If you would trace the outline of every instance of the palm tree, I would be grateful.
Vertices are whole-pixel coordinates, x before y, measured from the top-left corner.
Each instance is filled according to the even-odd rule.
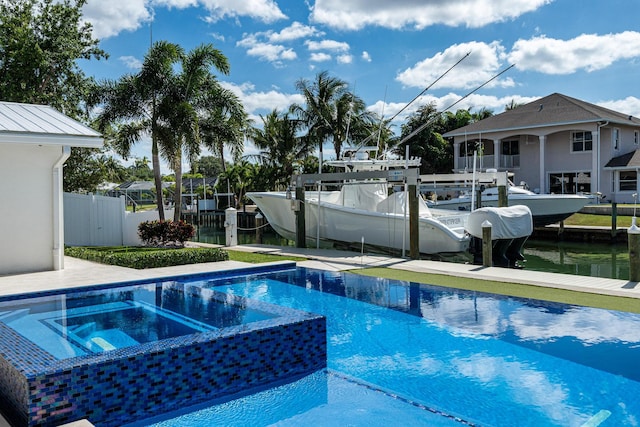
[[[225,147],[229,149],[234,161],[239,160],[243,152],[245,136],[251,122],[238,97],[230,91],[218,86],[211,88],[211,93],[204,104],[204,115],[200,122],[200,132],[203,144],[215,155],[220,157],[222,173],[226,170],[226,163],[224,157]]]
[[[430,103],[422,106],[414,113],[409,116],[406,123],[402,125],[402,131],[398,141],[402,141],[409,135],[413,134],[418,129],[422,130],[406,141],[409,146],[409,156],[415,156],[422,158],[420,169],[421,174],[441,173],[445,173],[449,171],[453,162],[453,157],[451,147],[442,137],[439,131],[447,120],[447,116],[443,117],[438,111],[434,103]],[[405,155],[405,146],[395,146],[394,152],[399,155]]]
[[[291,176],[295,172],[294,165],[309,156],[313,150],[313,144],[309,143],[309,138],[300,136],[300,131],[304,124],[301,120],[290,117],[289,112],[279,112],[276,108],[266,116],[260,116],[263,123],[262,128],[252,128],[250,137],[260,152],[254,156],[265,169],[272,172],[268,184],[270,189],[287,185]]]
[[[175,79],[174,66],[183,56],[183,49],[175,44],[161,41],[155,43],[145,56],[141,70],[136,75],[126,75],[117,81],[108,81],[102,84],[94,96],[93,103],[102,105],[102,109],[97,119],[99,129],[103,131],[115,123],[116,130],[112,142],[117,152],[125,159],[129,156],[133,145],[138,142],[146,135],[150,135],[152,143],[152,161],[159,219],[164,220],[164,206],[162,194],[162,184],[160,166],[160,135],[162,131],[164,118],[161,113],[160,102],[167,93]]]
[[[233,182],[233,192],[236,194],[238,201],[242,202],[248,189],[252,188],[256,178],[259,174],[259,166],[245,160],[241,160],[227,168],[225,172],[220,175],[220,179],[229,180]]]
[[[518,103],[513,99],[513,97],[509,103],[505,105],[505,111],[513,110],[524,104]]]
[[[209,138],[202,139],[201,124],[207,122],[205,135],[209,137],[208,127],[212,117],[217,117],[221,108],[229,108],[229,101],[232,109],[238,109],[241,117],[245,118],[244,111],[241,105],[235,101],[220,97],[220,93],[224,91],[215,77],[210,71],[212,67],[224,74],[228,74],[230,69],[227,58],[210,44],[204,44],[197,47],[184,56],[181,62],[182,70],[176,76],[168,95],[163,99],[162,108],[164,116],[168,118],[166,127],[161,133],[164,142],[163,146],[165,150],[164,155],[168,159],[175,174],[176,182],[174,220],[178,221],[181,216],[182,178],[182,157],[184,152],[191,164],[199,155],[202,142],[208,142]]]
[[[291,106],[291,111],[306,125],[308,138],[319,146],[321,154],[323,144],[328,141],[332,142],[336,155],[336,159],[340,157],[342,145],[347,139],[352,130],[364,134],[363,129],[368,128],[369,132],[373,131],[372,125],[374,121],[373,115],[366,110],[364,102],[358,97],[351,93],[346,82],[334,77],[330,77],[328,71],[322,71],[316,75],[316,79],[312,82],[302,78],[296,83],[296,87],[305,98],[305,107],[295,104]]]

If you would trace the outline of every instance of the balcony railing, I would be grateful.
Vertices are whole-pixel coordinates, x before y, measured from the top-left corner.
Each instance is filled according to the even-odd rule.
[[[476,168],[479,169],[494,168],[494,155],[484,155],[482,156],[478,156],[477,159]],[[465,168],[470,171],[473,169],[473,156],[468,156],[466,157],[459,157],[456,167],[457,170],[464,170]]]
[[[519,168],[520,166],[520,155],[501,155],[500,158],[500,168],[508,169]]]

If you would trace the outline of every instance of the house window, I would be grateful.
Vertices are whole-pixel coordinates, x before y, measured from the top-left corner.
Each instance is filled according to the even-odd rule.
[[[634,130],[634,145],[636,145],[637,146],[640,142],[640,133],[637,129],[635,132]]]
[[[499,167],[509,169],[516,168],[520,168],[519,141],[520,140],[516,139],[514,140],[506,140],[502,141],[501,155],[499,159]]]
[[[591,131],[575,131],[571,133],[572,152],[592,151],[592,135]]]
[[[502,142],[502,154],[505,155],[518,155],[519,153],[519,140],[506,140]]]
[[[614,150],[619,150],[620,142],[620,129],[618,128],[613,128],[612,133],[612,145]]]
[[[619,191],[637,191],[637,171],[619,171]]]

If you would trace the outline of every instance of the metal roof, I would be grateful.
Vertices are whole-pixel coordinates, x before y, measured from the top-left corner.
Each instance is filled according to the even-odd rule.
[[[19,143],[49,145],[64,145],[78,147],[102,147],[103,139],[98,132],[48,106],[41,105],[6,102],[0,101],[0,143]]]

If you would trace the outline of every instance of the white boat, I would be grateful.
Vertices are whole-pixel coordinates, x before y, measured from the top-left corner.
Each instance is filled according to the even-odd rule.
[[[521,187],[516,186],[511,183],[508,187],[508,200],[509,206],[518,205],[525,205],[531,210],[534,226],[543,226],[559,222],[567,218],[577,212],[593,200],[588,196],[572,194],[538,194]],[[471,211],[471,193],[467,192],[447,200],[428,201],[428,205],[434,208],[461,211]],[[480,200],[483,207],[498,207],[498,187],[488,187],[481,194]]]
[[[403,191],[389,193],[389,184],[384,180],[368,180],[342,183],[339,191],[305,191],[304,205],[305,215],[305,234],[308,245],[325,245],[332,242],[341,242],[350,245],[370,245],[398,250],[408,249],[410,237],[407,193]],[[469,225],[480,224],[487,214],[482,209],[472,212],[455,211],[428,207],[422,198],[418,197],[418,219],[419,251],[423,254],[463,253],[469,250],[471,235],[481,238],[476,231],[478,227]],[[296,213],[294,208],[298,202],[291,199],[291,192],[251,192],[246,195],[252,199],[275,231],[289,240],[296,240]],[[531,212],[526,208],[499,208],[490,214],[494,227],[495,244],[499,238],[506,249],[512,240],[520,239],[511,252],[521,258],[520,249],[532,231]],[[419,166],[421,159],[399,160],[381,160],[369,159],[364,157],[328,162],[332,166],[341,167],[348,171],[367,171]]]
[[[313,244],[318,237],[323,241],[334,241],[357,245],[364,244],[400,250],[409,248],[409,217],[405,213],[405,192],[397,192],[387,196],[387,182],[371,181],[369,182],[345,183],[339,191],[306,191],[304,203],[306,236],[308,243]],[[422,199],[418,197],[419,209],[419,251],[426,254],[466,252],[469,246],[470,237],[465,231],[465,224],[469,213],[430,209]],[[276,232],[288,239],[296,240],[296,223],[295,212],[292,208],[293,201],[287,196],[287,192],[251,192],[246,195],[252,199]],[[320,206],[318,210],[318,198]]]

